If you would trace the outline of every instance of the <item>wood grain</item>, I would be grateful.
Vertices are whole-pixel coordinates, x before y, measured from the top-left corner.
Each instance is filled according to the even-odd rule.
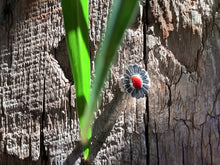
[[[220,67],[220,34],[219,30],[220,24],[219,1],[203,1],[151,0],[141,2],[139,13],[133,25],[126,31],[122,45],[118,51],[118,58],[112,68],[105,86],[93,130],[91,161],[96,164],[135,164],[139,165],[150,164],[217,164],[220,160],[220,150],[219,143],[220,125],[219,120],[220,106]],[[66,48],[61,5],[59,0],[27,0],[23,1],[9,0],[2,0],[0,4],[0,136],[0,165],[15,164],[82,164],[82,146],[79,139],[79,127],[75,101],[74,83],[71,74]],[[120,82],[126,67],[135,63],[141,65],[148,70],[151,80],[151,87],[148,97],[137,100],[120,90]],[[94,60],[97,49],[103,35],[112,2],[108,0],[90,0],[90,27],[89,34],[92,66],[94,72]]]

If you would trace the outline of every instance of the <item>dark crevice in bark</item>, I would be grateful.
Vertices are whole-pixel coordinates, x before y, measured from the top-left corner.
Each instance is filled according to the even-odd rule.
[[[182,77],[183,73],[183,69],[181,67],[181,72],[179,77],[175,83],[172,84],[175,86],[176,88],[176,86],[180,81]]]
[[[69,111],[67,111],[67,114],[69,112],[69,121],[70,127],[71,129],[72,121],[71,119],[73,119],[73,113],[71,103],[71,95],[72,95],[71,91],[72,93],[71,88],[71,84],[70,86],[68,98],[69,100]]]
[[[4,149],[3,153],[6,154],[7,154],[7,148],[6,150],[7,144],[7,138],[6,136],[4,143]],[[5,118],[5,122],[6,124],[6,120]],[[5,128],[7,128],[6,125]],[[6,133],[7,133],[7,132],[6,131]]]
[[[0,20],[0,26],[2,22],[4,27],[5,24],[5,28],[7,33],[7,43],[9,54],[7,58],[6,57],[7,63],[9,68],[11,68],[13,60],[12,52],[13,52],[11,36],[11,31],[13,23],[13,10],[14,6],[12,2],[8,1],[6,1],[4,6],[3,9],[2,14],[0,11],[0,18],[3,14],[3,19],[2,19],[3,21]]]
[[[147,153],[146,158],[146,164],[149,165],[150,163],[150,148],[149,133],[149,106],[148,97],[147,95],[146,104],[146,114],[144,115],[145,127],[145,139],[146,143],[145,141]]]
[[[43,130],[45,126],[45,89],[46,91],[45,86],[46,86],[45,82],[45,78],[44,77],[43,90],[43,106],[40,124],[40,152],[41,164],[47,164],[48,160],[48,157],[46,153],[44,142],[44,134]]]
[[[196,73],[198,71],[199,63],[200,58],[202,54],[203,48],[201,47],[197,52],[196,60],[195,65],[196,65],[195,68]]]
[[[148,11],[149,7],[149,1],[146,1],[145,5],[143,7],[143,16],[142,20],[143,24],[143,45],[144,43],[143,47],[144,59],[146,69],[147,71],[147,61],[148,63],[147,54],[147,49],[146,40],[147,42],[146,38],[147,34],[147,29],[150,23],[149,22],[149,15]]]
[[[211,115],[214,115],[212,114],[216,108],[217,100],[218,102],[218,97],[220,93],[220,89],[218,89],[216,93],[215,100],[214,98],[213,106],[212,110]]]
[[[146,31],[147,29],[146,30],[147,22],[146,24],[147,20],[146,22],[147,18],[146,20],[147,16],[147,13],[146,15],[147,11],[144,9],[148,7],[147,6],[143,6],[143,21],[142,19],[143,25],[143,55],[145,67],[146,71],[147,69],[147,59],[146,58],[147,54],[146,47]]]
[[[218,118],[218,132],[220,136],[220,118]],[[220,138],[219,141],[220,143]]]
[[[3,16],[3,20],[2,18],[3,21],[0,21],[0,25],[1,23],[5,24],[6,29],[8,38],[7,37],[8,44],[8,48],[10,52],[11,59],[7,61],[11,63],[12,61],[12,49],[11,45],[13,44],[10,44],[11,29],[13,24],[13,10],[14,6],[12,2],[10,2],[6,1],[6,3],[3,8],[3,12],[1,13],[0,14],[4,15]],[[11,67],[11,65],[8,66]]]
[[[60,42],[58,43],[58,47],[53,49],[49,52],[50,55],[51,53],[56,61],[57,61],[65,76],[70,82],[72,84],[74,84],[73,75],[72,77],[71,67],[69,59],[67,50],[66,46],[66,42],[65,38],[62,37]]]
[[[182,141],[182,165],[185,165],[184,154],[184,146]]]
[[[132,163],[133,161],[133,157],[132,144],[132,140],[130,138],[130,161],[131,165],[134,163]]]
[[[202,125],[201,134],[201,141],[200,145],[201,149],[201,160],[202,164],[200,165],[203,165],[203,127]]]
[[[159,150],[159,141],[158,137],[157,128],[156,121],[154,121],[155,130],[155,134],[156,146],[157,160],[157,165],[161,164],[160,163]]]
[[[145,141],[147,154],[146,157],[146,164],[149,165],[150,163],[150,147],[149,130],[150,132],[149,127],[149,103],[148,94],[146,97],[146,113],[144,114],[145,130]],[[147,69],[147,58],[146,41],[146,35],[147,25],[149,24],[148,15],[149,1],[146,1],[145,5],[143,7],[143,16],[142,20],[143,24],[143,55],[145,67],[146,71]]]
[[[143,10],[145,13],[145,20],[143,21],[147,26],[151,23],[149,23],[149,18],[148,20],[149,16],[148,10],[149,8],[149,1],[146,1],[145,10]]]
[[[190,136],[191,132],[190,134],[190,128],[188,124],[187,125],[187,120],[182,120],[182,121],[186,127],[188,131],[188,135],[187,140],[188,144],[190,141]],[[190,120],[190,122],[191,122],[191,121]]]
[[[202,47],[201,54],[203,52],[205,48],[205,44],[208,37],[208,25],[206,24],[208,24],[206,20],[205,19],[201,19],[204,21],[202,23],[204,27],[203,26],[204,32],[202,36]]]
[[[199,50],[197,52],[195,71],[198,73],[199,77],[201,77],[201,72],[200,74],[201,70],[200,72],[201,69],[199,65],[200,60],[202,59],[203,53],[206,47],[206,42],[212,33],[215,22],[215,18],[213,16],[213,19],[210,23],[210,20],[208,20],[204,17],[202,17],[202,21],[203,29],[202,27],[203,32],[201,38],[202,42],[201,40],[201,45]],[[211,30],[210,28],[211,25]]]
[[[32,161],[32,148],[31,145],[32,147],[31,143],[32,145],[31,136],[29,133],[29,157],[28,160],[30,165]]]
[[[1,105],[2,113],[2,117],[6,118],[4,117],[6,117],[5,112],[4,106],[3,103],[4,99],[3,101],[3,96],[1,99]],[[0,83],[1,87],[2,86],[4,85]],[[1,91],[2,93],[4,92],[2,91]],[[1,83],[1,79],[0,81]]]
[[[170,114],[171,108],[170,108],[172,104],[172,98],[171,93],[172,95],[171,90],[171,86],[167,84],[166,84],[168,88],[169,94],[169,99],[167,103],[168,109],[168,128],[170,128],[170,123],[171,119],[170,118]]]
[[[211,131],[210,129],[209,138],[209,142],[210,156],[210,165],[213,165],[213,154],[211,140]]]

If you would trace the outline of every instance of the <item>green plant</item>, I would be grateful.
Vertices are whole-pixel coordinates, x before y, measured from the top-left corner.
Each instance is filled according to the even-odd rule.
[[[89,152],[90,144],[89,140],[91,137],[91,131],[92,123],[94,119],[94,113],[97,109],[97,101],[99,100],[101,91],[105,81],[113,60],[117,55],[116,51],[119,46],[123,36],[124,32],[134,17],[138,7],[138,0],[114,0],[113,5],[111,9],[111,13],[108,19],[105,36],[101,43],[97,53],[97,57],[95,61],[95,75],[92,82],[92,86],[91,95],[90,94],[90,62],[89,57],[88,34],[88,1],[84,0],[62,0],[62,5],[64,18],[64,22],[66,33],[66,39],[70,62],[74,80],[76,91],[77,106],[80,124],[81,132],[81,140],[83,144],[84,148],[84,155],[85,159],[89,159]]]

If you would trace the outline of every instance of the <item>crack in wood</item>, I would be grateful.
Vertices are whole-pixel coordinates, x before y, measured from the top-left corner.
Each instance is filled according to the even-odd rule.
[[[220,89],[218,89],[215,96],[214,103],[213,101],[213,106],[212,110],[210,114],[212,114],[216,108],[216,105],[218,101],[218,97],[220,93]],[[216,116],[216,115],[215,114],[215,116]]]
[[[173,83],[174,87],[175,86],[179,83],[181,79],[183,74],[183,70],[181,66],[181,70],[180,75],[176,82]]]
[[[201,149],[200,153],[201,151],[201,160],[202,164],[200,165],[203,165],[203,133],[204,129],[203,131],[204,127],[202,125],[201,128],[202,126],[201,133],[201,140],[200,145]]]
[[[130,140],[130,161],[132,165],[133,163],[132,164],[133,161],[133,157],[132,144],[132,139],[130,138],[129,142]]]
[[[31,138],[31,134],[30,133],[32,132],[29,132],[29,157],[28,158],[29,164],[31,164],[32,158],[32,146],[31,143],[32,145],[31,141],[32,143]]]
[[[143,23],[143,58],[145,66],[146,71],[147,69],[147,62],[148,64],[146,45],[147,47],[146,42],[147,38],[146,37],[147,26],[149,25],[148,14],[149,5],[149,1],[146,1],[144,6],[143,4],[143,19],[142,17]],[[146,112],[143,117],[144,117],[145,127],[145,141],[147,153],[146,158],[146,164],[149,165],[150,163],[150,147],[149,130],[149,103],[148,94],[146,97]]]
[[[41,164],[47,164],[48,160],[48,157],[46,153],[44,142],[44,130],[43,130],[45,126],[45,93],[46,95],[45,91],[46,93],[45,89],[46,91],[45,86],[46,86],[45,82],[45,78],[44,77],[43,88],[43,104],[41,117],[40,130],[40,152]]]
[[[182,165],[185,165],[184,154],[184,146],[182,141]]]
[[[69,124],[70,128],[71,128],[73,116],[73,114],[71,102],[72,101],[71,98],[72,93],[71,89],[71,85],[69,89],[68,95],[69,103],[68,101],[69,105],[68,103],[69,107],[69,110],[67,110],[67,113],[69,113]]]
[[[192,90],[192,95],[196,97],[191,97],[191,95],[187,95],[186,101],[183,101],[179,106],[179,98],[176,98],[175,94],[175,89],[180,90],[181,93],[184,89],[183,84],[186,78],[186,84],[190,84],[188,81],[191,73],[183,70],[185,65],[184,64],[173,83],[172,80],[170,84],[169,84],[172,91],[168,92],[167,93],[165,105],[161,109],[168,108],[172,102],[172,106],[169,112],[169,123],[172,127],[172,120],[180,121],[180,123],[184,128],[176,128],[176,130],[164,130],[167,131],[163,134],[159,134],[161,133],[161,125],[165,123],[160,123],[160,119],[165,116],[158,116],[161,114],[158,111],[152,112],[154,110],[152,104],[154,104],[154,97],[164,98],[164,95],[160,95],[160,91],[154,95],[153,94],[151,99],[146,96],[146,110],[144,106],[144,111],[142,115],[144,119],[144,126],[143,131],[145,131],[143,134],[143,142],[146,142],[145,146],[141,146],[145,149],[140,151],[147,155],[144,155],[145,161],[143,164],[157,164],[158,159],[160,163],[164,163],[164,157],[170,164],[169,160],[176,156],[175,162],[186,164],[188,163],[188,159],[198,161],[195,163],[205,164],[210,163],[210,161],[214,164],[218,161],[219,155],[216,148],[216,144],[219,144],[219,139],[212,136],[218,136],[220,133],[220,116],[218,113],[218,107],[219,91],[218,87],[210,87],[206,88],[208,84],[204,84],[207,82],[209,83],[211,81],[203,79],[205,81],[199,82],[192,82],[198,85],[198,90],[199,90],[196,94]],[[32,74],[31,75],[27,69],[26,71],[26,66],[29,65],[29,58],[36,57],[36,58],[40,57],[40,60],[36,61],[30,61],[31,68],[34,69],[34,62],[39,63],[36,68],[39,69],[39,74],[45,71],[49,65],[44,64],[45,58],[42,57],[41,52],[43,52],[51,54],[55,54],[56,58],[60,58],[58,56],[63,54],[57,54],[58,49],[60,49],[59,43],[55,44],[54,52],[51,52],[51,46],[48,46],[48,42],[55,43],[54,40],[58,38],[53,37],[55,34],[50,32],[50,29],[52,29],[59,38],[62,34],[63,36],[62,30],[58,30],[56,26],[62,27],[61,23],[57,22],[57,15],[54,15],[56,10],[51,10],[60,6],[53,6],[53,4],[44,4],[42,1],[33,8],[30,8],[29,13],[31,16],[34,14],[39,18],[38,20],[33,18],[33,17],[28,20],[24,17],[25,24],[18,17],[13,7],[12,9],[15,19],[11,31],[9,29],[3,36],[2,43],[3,47],[1,47],[1,59],[2,65],[8,63],[6,68],[10,69],[10,63],[13,63],[12,67],[16,69],[20,69],[21,75],[18,76],[19,80],[17,82],[24,81],[24,83],[18,83],[12,78],[15,85],[19,87],[19,91],[12,91],[15,93],[17,92],[26,95],[25,97],[29,97],[24,101],[31,105],[32,104],[31,100],[35,100],[35,95],[34,99],[28,94],[32,94],[31,91],[32,86],[27,86],[26,82],[31,84],[33,83],[31,78]],[[1,157],[3,161],[7,163],[16,159],[21,164],[26,164],[25,160],[28,156],[30,157],[29,162],[30,164],[33,163],[35,164],[35,160],[39,159],[38,163],[50,164],[58,163],[67,158],[64,156],[63,158],[63,153],[67,153],[69,151],[74,147],[74,152],[70,155],[69,153],[68,157],[75,161],[79,157],[75,155],[81,153],[81,145],[79,144],[78,150],[75,150],[78,142],[77,143],[74,135],[73,137],[69,128],[65,129],[66,132],[61,132],[63,136],[67,131],[68,140],[70,136],[73,143],[69,143],[64,146],[62,142],[64,142],[67,138],[56,141],[50,139],[51,135],[55,137],[59,137],[57,133],[51,134],[47,132],[48,124],[45,120],[49,115],[53,116],[52,112],[47,110],[51,109],[50,108],[48,102],[50,91],[47,91],[47,88],[50,88],[50,85],[57,87],[57,84],[59,84],[59,77],[55,75],[55,79],[49,84],[50,79],[47,79],[47,81],[43,80],[39,76],[40,90],[39,94],[43,95],[39,97],[41,104],[39,109],[29,109],[35,111],[33,113],[38,115],[37,122],[26,126],[32,130],[22,140],[28,137],[30,138],[28,142],[26,141],[22,141],[23,146],[17,145],[19,147],[23,147],[21,153],[18,148],[12,146],[11,143],[14,139],[9,136],[13,136],[20,130],[20,127],[15,127],[18,131],[10,132],[10,127],[13,126],[11,122],[11,115],[16,115],[15,111],[21,106],[11,109],[7,107],[13,105],[8,101],[14,101],[13,100],[20,101],[11,94],[6,93],[5,83],[9,85],[8,87],[13,89],[13,84],[8,84],[9,79],[4,73],[2,77],[1,77],[0,84],[4,87],[0,89],[2,93],[1,107],[2,107],[1,114],[2,112],[2,127],[4,127],[0,139],[2,136],[2,147],[3,153]],[[218,32],[219,30],[218,22],[213,21],[214,25],[208,23],[212,22],[202,17],[203,23],[203,37],[201,42],[198,48],[195,52],[195,60],[194,67],[196,67],[196,72],[202,72],[206,77],[208,72],[205,70],[205,72],[199,71],[205,66],[209,70],[209,62],[206,56],[208,56],[207,52],[214,53],[215,50],[211,50],[213,46],[209,47],[210,37],[214,38],[217,36],[211,36],[212,32],[210,29],[213,30],[213,34],[215,34],[214,31]],[[144,58],[142,61],[145,65],[146,70],[151,69],[151,65],[155,65],[155,63],[151,64],[147,62],[154,62],[149,60],[148,53],[148,49],[146,46],[146,40],[148,39],[146,35],[146,30],[149,30],[149,18],[147,9],[149,5],[149,1],[145,1],[144,4],[143,16],[143,27],[141,35],[143,35],[143,41],[140,45],[144,44],[143,48]],[[99,27],[104,28],[103,24],[105,23],[105,12],[101,11],[105,7],[100,6],[105,2],[100,1],[93,1],[89,3],[91,3],[95,6],[99,6],[99,8],[92,11],[94,15],[97,15],[97,20],[101,14],[101,23],[94,21],[94,24],[97,24],[96,31],[93,36],[99,36],[98,31]],[[118,155],[112,151],[110,147],[107,147],[102,150],[99,150],[101,156],[97,158],[97,161],[104,162],[111,162],[110,157],[114,157]],[[123,154],[128,158],[128,162],[130,159],[134,165],[137,158],[142,157],[138,155],[142,155],[136,152],[135,144],[133,140],[136,137],[132,136],[133,137],[130,141],[130,151],[133,155],[131,157],[127,157],[127,154],[130,152],[124,154],[123,151],[119,152]],[[181,119],[175,119],[175,114],[173,118],[171,114],[176,112],[177,118],[184,118],[184,116],[179,115],[178,113],[184,113],[186,109],[184,104],[188,104],[193,99],[200,102],[194,106],[189,106],[189,111],[187,111],[185,116],[189,120]],[[75,116],[74,105],[72,105],[72,109],[65,115],[69,115],[70,120],[70,125],[71,129],[78,129],[78,126],[75,127],[76,124],[73,124],[77,118]],[[154,124],[152,118],[158,118],[155,124],[157,126],[156,130],[157,142],[157,149],[155,144],[149,142],[151,141],[155,141],[155,137],[152,130]],[[2,31],[7,30],[8,23],[10,23],[10,14],[6,16],[9,21],[3,20],[0,19],[1,25],[5,26]],[[216,92],[211,93],[211,97],[203,97],[204,89],[208,91],[212,90]],[[190,139],[187,141],[183,139],[181,149],[181,138],[186,138],[190,135],[187,133],[187,129],[191,132]],[[162,144],[166,144],[167,149],[174,151],[170,153],[163,153],[164,145]],[[172,9],[172,15],[177,8],[178,8],[173,0],[171,3],[173,8]],[[125,118],[129,115],[125,110],[129,109],[129,102],[125,103],[128,104],[125,109],[124,112],[127,116],[124,116],[124,123],[127,118]],[[23,113],[27,107],[23,107],[18,113],[22,113],[23,117],[28,114]],[[69,94],[69,107],[72,100],[74,103],[74,97],[71,98],[71,91]],[[62,153],[56,152],[56,147],[62,147]],[[190,155],[191,151],[189,149],[197,150],[195,155]],[[54,76],[54,71],[49,71],[49,77]],[[124,133],[123,135],[117,135],[122,136],[122,140],[126,140],[131,136],[123,137]],[[45,160],[42,160],[44,156],[48,156],[48,162],[45,162]],[[174,142],[175,146],[172,145],[172,142],[168,141],[174,137]],[[46,17],[48,14],[48,22],[34,22],[37,21],[46,21]],[[25,125],[21,125],[25,127],[22,130],[22,136],[26,129]],[[35,129],[40,125],[40,130],[38,129],[35,136]],[[130,53],[130,51],[126,49],[125,55],[130,54]],[[38,13],[32,12],[32,10],[43,13],[42,15]],[[122,62],[123,58],[118,64],[123,64],[128,61]],[[99,43],[97,37],[93,43]],[[168,137],[163,138],[173,131],[173,135],[168,135]],[[13,141],[17,144],[19,137]],[[177,46],[174,39],[174,43],[175,51]],[[36,121],[31,117],[30,122]],[[114,145],[107,143],[110,146],[114,148]],[[24,145],[29,146],[29,152],[27,147],[26,149]],[[180,26],[183,21],[181,19],[178,24],[180,23]],[[153,85],[157,86],[160,82],[153,84]],[[114,83],[112,83],[108,86],[113,86],[114,88]],[[10,36],[6,36],[8,32],[10,32]],[[17,73],[16,70],[9,73]],[[62,101],[65,98],[57,98]],[[136,108],[136,118],[137,116],[137,110],[140,108]],[[157,155],[157,159],[154,160],[154,156]],[[7,0],[7,2],[14,2],[11,0]],[[120,71],[118,71],[121,75],[122,66]],[[154,75],[151,72],[152,80]],[[209,9],[209,4],[207,4],[207,9]],[[183,42],[187,41],[184,38],[182,41]],[[54,104],[50,106],[58,107]],[[205,123],[200,117],[205,119]],[[167,122],[167,118],[165,118],[164,122]],[[182,154],[183,160],[181,160],[181,152]],[[52,142],[48,145],[47,141]],[[98,5],[94,4],[97,2],[100,4]],[[154,24],[156,23],[151,21],[150,23]],[[40,28],[31,28],[35,26]],[[50,89],[55,91],[54,87]],[[59,128],[62,128],[62,122]],[[158,35],[157,31],[155,36],[159,36]],[[27,51],[27,48],[31,50],[32,51]],[[143,53],[138,51],[137,54]],[[150,106],[152,109],[149,108],[149,103],[150,101]],[[23,17],[21,14],[21,18],[23,21]],[[217,29],[211,27],[216,26]],[[47,34],[47,38],[43,37]],[[8,43],[10,47],[6,47]],[[17,61],[18,59],[22,59],[21,61]],[[216,79],[212,82],[216,83]],[[45,102],[41,102],[42,98]],[[51,103],[55,103],[54,99]],[[206,106],[203,110],[202,106]],[[53,126],[58,128],[56,125],[51,125]],[[135,127],[135,131],[139,129]],[[40,20],[41,16],[45,17],[41,19]],[[179,12],[183,11],[181,8]],[[218,61],[216,57],[214,60]],[[167,74],[161,76],[165,77]],[[71,116],[72,112],[73,110],[73,116]],[[127,128],[122,127],[123,130]],[[50,131],[54,129],[51,127]],[[131,53],[131,54],[135,54],[136,52]],[[176,150],[177,152],[172,155]],[[16,8],[20,8],[17,5]],[[206,14],[203,14],[205,18]],[[179,18],[179,15],[175,16]],[[51,24],[57,24],[52,26]],[[181,28],[178,33],[181,32]],[[26,43],[32,43],[30,45]],[[14,56],[8,56],[12,54]],[[187,55],[186,58],[190,58]],[[159,79],[159,76],[155,78]],[[8,79],[5,81],[5,77]],[[43,109],[41,108],[43,103]],[[200,106],[202,110],[200,112]],[[26,123],[23,120],[22,123]],[[199,126],[196,129],[195,126]],[[118,144],[124,144],[123,142]],[[35,43],[35,41],[38,42],[40,43]],[[148,42],[153,42],[152,40]],[[18,51],[16,54],[16,49]],[[203,65],[207,63],[208,65]],[[182,121],[185,125],[181,123]],[[212,6],[215,7],[215,4]],[[156,25],[153,26],[156,28]],[[182,6],[184,7],[184,3]],[[24,58],[24,62],[22,61]],[[43,64],[44,66],[40,66]],[[203,123],[202,125],[200,121]],[[105,157],[107,154],[107,158]],[[20,21],[22,22],[15,22]],[[206,82],[203,84],[201,83]],[[154,4],[157,5],[157,3]],[[50,8],[47,7],[50,6]],[[200,8],[203,9],[203,7]],[[178,84],[178,86],[175,85]],[[37,111],[40,110],[40,112]],[[201,113],[202,114],[196,114]],[[171,123],[170,122],[172,118]],[[211,132],[208,131],[211,130]],[[155,153],[158,152],[158,154]]]
[[[157,128],[156,121],[154,121],[155,133],[156,149],[157,159],[157,165],[161,164],[160,163],[159,149],[159,141],[158,137]]]
[[[149,165],[150,165],[150,146],[149,131],[150,131],[149,128],[149,102],[148,97],[147,95],[146,102],[146,114],[144,114],[145,130],[145,141],[147,153],[146,158],[146,164]]]
[[[170,113],[171,109],[172,101],[171,90],[171,86],[170,85],[166,83],[166,84],[168,88],[169,94],[169,98],[167,103],[168,111],[168,127],[170,130],[171,116],[171,111]]]
[[[211,136],[211,131],[210,129],[209,136],[209,143],[208,141],[210,152],[210,161],[211,165],[213,165],[213,153],[212,149]]]

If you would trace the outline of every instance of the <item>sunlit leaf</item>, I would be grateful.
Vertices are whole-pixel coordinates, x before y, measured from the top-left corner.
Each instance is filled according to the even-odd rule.
[[[66,40],[69,57],[76,91],[76,95],[77,107],[80,124],[80,128],[84,127],[83,117],[85,106],[89,103],[90,97],[90,67],[89,46],[89,42],[88,29],[89,25],[88,0],[62,0],[62,8],[63,12],[65,29],[66,33]],[[90,145],[85,143],[84,148],[84,156],[86,160],[89,156],[89,149]],[[90,131],[85,135],[87,136],[82,138],[86,139],[90,139],[91,135],[91,127],[86,129]],[[81,128],[81,135],[83,131]]]
[[[100,96],[101,90],[103,86],[113,60],[117,54],[116,52],[121,42],[124,32],[133,19],[136,14],[138,6],[138,0],[114,0],[110,15],[108,20],[107,25],[105,36],[98,51],[97,56],[95,63],[95,74],[92,85],[92,88],[90,104],[87,106],[84,114],[82,130],[83,130],[82,135],[82,142],[86,143],[88,139],[86,138],[89,133],[89,130],[94,117],[93,113],[97,110],[97,102]]]

